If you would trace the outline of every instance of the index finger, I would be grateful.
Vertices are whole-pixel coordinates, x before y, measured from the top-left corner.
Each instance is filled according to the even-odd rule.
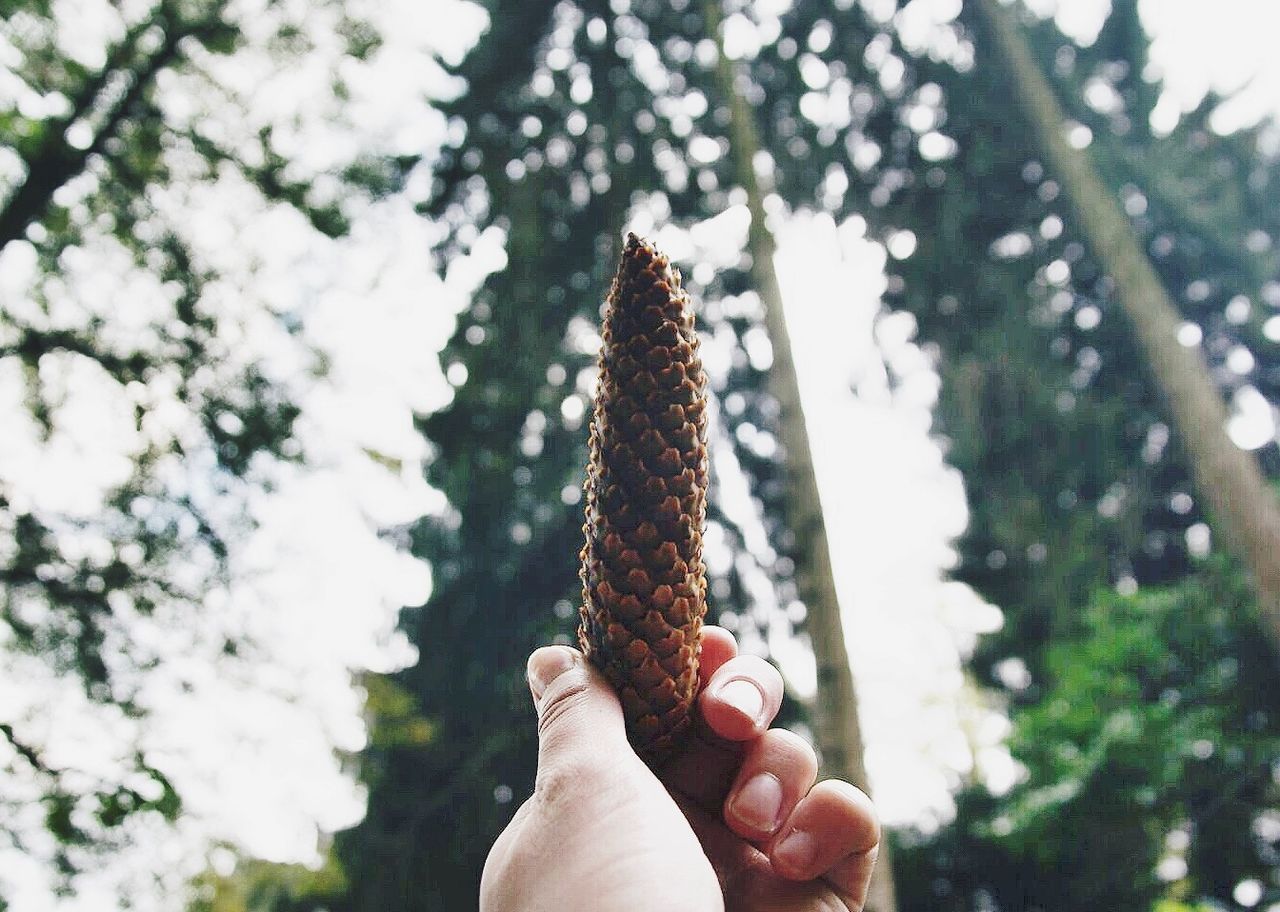
[[[708,680],[698,699],[700,714],[712,731],[719,737],[736,742],[752,740],[765,734],[780,708],[785,684],[778,670],[762,658],[748,655],[735,657],[722,664]]]

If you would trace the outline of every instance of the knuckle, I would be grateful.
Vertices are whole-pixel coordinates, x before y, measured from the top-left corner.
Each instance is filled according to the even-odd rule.
[[[806,766],[816,770],[818,765],[818,759],[814,747],[805,739],[796,733],[786,729],[774,729],[769,732],[769,738],[775,742],[775,749],[780,753],[802,759]]]
[[[852,854],[839,862],[829,871],[825,878],[828,884],[833,887],[836,895],[849,912],[863,912],[870,890],[878,849],[874,847],[866,852]]]
[[[587,710],[590,697],[590,679],[585,675],[571,677],[567,675],[552,685],[544,695],[539,708],[538,731],[542,746],[541,759],[535,783],[535,797],[545,805],[556,805],[580,795],[585,784],[597,780],[599,763],[595,752],[587,750],[574,717]]]
[[[576,788],[580,786],[580,780],[574,770],[567,768],[562,762],[539,768],[535,783],[534,797],[545,805],[554,805],[560,803],[573,794]]]
[[[607,780],[607,771],[601,763],[592,757],[577,753],[558,755],[554,760],[542,764],[537,772],[534,789],[534,798],[548,808],[579,804],[585,791],[599,789]]]
[[[867,853],[876,849],[881,841],[882,835],[880,820],[875,806],[868,795],[861,789],[843,780],[833,779],[818,784],[815,788],[826,794],[830,799],[843,804],[850,823],[849,834],[858,845],[850,847],[859,854]]]
[[[577,676],[568,685],[560,688],[553,688],[546,693],[539,708],[538,731],[540,737],[546,736],[548,732],[559,726],[562,718],[573,713],[584,705],[589,691],[589,680],[584,676]]]

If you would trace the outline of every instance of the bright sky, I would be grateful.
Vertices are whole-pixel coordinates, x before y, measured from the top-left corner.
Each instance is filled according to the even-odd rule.
[[[1168,129],[1178,112],[1194,109],[1209,90],[1234,97],[1221,111],[1213,126],[1224,132],[1255,122],[1267,114],[1280,114],[1280,56],[1275,53],[1274,36],[1280,33],[1280,3],[1264,0],[1141,0],[1138,11],[1152,38],[1150,78],[1163,79],[1166,97],[1156,115],[1161,125]],[[1110,0],[1026,0],[1028,6],[1041,15],[1054,15],[1059,28],[1084,44],[1093,41],[1110,7]]]
[[[884,288],[885,247],[865,237],[866,222],[855,216],[838,225],[827,214],[795,213],[780,230],[776,263],[782,287],[852,660],[857,676],[868,765],[881,815],[891,823],[913,822],[929,828],[950,816],[951,790],[973,777],[1000,791],[1012,785],[1016,770],[1000,743],[1008,724],[967,682],[960,667],[982,633],[999,629],[1002,615],[968,587],[945,578],[957,558],[950,542],[965,529],[967,510],[962,478],[946,464],[930,424],[940,385],[932,360],[918,344],[914,317],[884,311],[878,299]],[[898,382],[890,389],[890,370]]]
[[[448,401],[449,385],[434,358],[477,284],[504,261],[499,233],[486,234],[474,255],[442,270],[426,256],[436,229],[411,211],[430,183],[425,167],[405,195],[375,206],[352,204],[352,237],[334,242],[320,237],[287,211],[269,209],[242,183],[178,187],[158,204],[228,276],[224,294],[242,358],[262,358],[287,375],[303,362],[299,346],[273,334],[268,308],[302,313],[309,342],[332,355],[334,374],[305,393],[301,435],[318,468],[306,475],[275,466],[273,495],[242,491],[221,510],[250,510],[262,528],[241,547],[244,573],[229,592],[211,593],[209,607],[272,646],[262,664],[232,674],[200,649],[208,630],[158,626],[144,633],[188,657],[157,677],[148,697],[159,721],[143,741],[185,793],[190,812],[176,829],[140,824],[127,851],[81,881],[78,898],[54,899],[40,860],[49,847],[33,834],[33,854],[0,850],[0,881],[20,912],[99,910],[123,886],[145,910],[178,910],[181,884],[203,865],[207,846],[221,841],[274,860],[314,860],[317,835],[346,825],[361,813],[362,797],[332,752],[359,748],[365,733],[349,674],[412,659],[389,629],[397,606],[422,600],[430,587],[428,568],[397,553],[375,530],[444,508],[421,481],[422,446],[411,417]],[[778,212],[779,269],[794,340],[853,655],[865,704],[869,767],[887,820],[934,825],[950,813],[949,791],[966,775],[1005,788],[1017,773],[1000,742],[1008,723],[963,677],[960,664],[979,634],[999,623],[999,612],[944,576],[967,517],[962,483],[929,436],[938,378],[908,316],[884,312],[879,303],[886,251],[865,237],[861,220]],[[484,17],[463,0],[353,1],[352,8],[380,23],[388,43],[364,65],[343,64],[354,100],[340,117],[327,96],[314,91],[338,52],[331,21],[314,12],[302,18],[317,47],[294,67],[281,71],[263,45],[271,19],[258,0],[242,0],[235,8],[251,39],[245,52],[208,64],[212,79],[227,90],[215,105],[201,83],[165,83],[165,116],[219,130],[230,143],[269,122],[311,172],[362,153],[432,149],[444,135],[443,119],[423,101],[456,90],[442,70],[424,64],[432,50],[455,62],[480,31]],[[131,395],[145,395],[164,405],[147,434],[190,434],[190,419],[162,381],[148,390],[117,390],[84,365],[67,364],[58,434],[46,445],[24,421],[19,378],[0,372],[0,476],[42,510],[91,515],[139,445],[129,422]],[[1152,54],[1169,87],[1161,116],[1193,106],[1207,87],[1232,90],[1252,75],[1257,78],[1222,114],[1222,127],[1280,109],[1280,61],[1270,42],[1280,31],[1280,5],[1273,0],[1145,0],[1142,10],[1157,39]],[[0,663],[0,716],[15,719],[65,762],[110,777],[112,760],[142,736],[121,720],[103,720],[37,663]],[[127,337],[164,305],[163,292],[103,237],[68,268],[60,318],[74,323],[96,310]],[[632,219],[696,277],[736,262],[747,228],[742,206],[688,231],[664,223],[661,207],[641,204]],[[728,511],[749,539],[744,572],[754,598],[768,604],[768,545],[731,447],[718,446],[715,467]],[[66,49],[91,65],[120,26],[115,4],[102,0],[59,0]],[[18,242],[0,256],[0,299],[19,307],[32,282],[31,248]],[[1028,0],[1085,41],[1096,30],[1106,2]],[[814,688],[811,656],[769,631],[795,690],[807,696]],[[6,50],[0,41],[0,99],[34,111],[47,102],[8,79]],[[954,15],[955,0],[911,0],[909,16],[928,21]],[[705,344],[709,371],[716,368],[737,341],[714,330]],[[201,493],[203,463],[173,467],[172,484]],[[750,333],[741,340],[753,362],[772,359],[767,337]],[[108,305],[127,291],[139,310],[120,313]],[[0,181],[12,178],[13,161],[0,151]],[[728,559],[711,533],[707,560]],[[749,314],[757,300],[722,302]],[[904,381],[890,392],[885,363]],[[3,781],[7,794],[20,796],[23,782]],[[745,445],[775,445],[760,431]],[[393,472],[369,451],[400,461]],[[832,297],[832,288],[857,289],[847,298]]]

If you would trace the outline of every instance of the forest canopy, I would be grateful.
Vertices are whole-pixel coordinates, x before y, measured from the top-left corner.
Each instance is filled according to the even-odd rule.
[[[486,852],[532,787],[536,740],[524,679],[525,656],[542,642],[576,642],[584,477],[603,301],[627,230],[650,237],[680,269],[694,300],[709,390],[708,617],[782,670],[790,691],[781,720],[817,746],[826,770],[869,787],[889,828],[870,912],[1280,909],[1280,412],[1280,78],[1264,36],[1280,25],[1266,0],[1224,4],[1220,15],[1123,0],[1104,5],[985,0],[395,0],[0,0],[0,910],[447,910],[473,907]],[[1204,60],[1188,60],[1186,30],[1202,27]]]

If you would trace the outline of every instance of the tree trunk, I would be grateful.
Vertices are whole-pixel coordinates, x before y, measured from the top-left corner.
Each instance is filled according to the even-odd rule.
[[[1193,478],[1208,505],[1211,520],[1229,548],[1249,572],[1259,599],[1259,618],[1274,647],[1280,653],[1280,502],[1267,484],[1254,457],[1237,447],[1226,434],[1227,410],[1199,349],[1185,347],[1176,340],[1182,318],[1136,239],[1130,225],[1084,152],[1070,148],[1063,135],[1064,113],[1017,26],[995,0],[978,0],[978,7],[1009,70],[1014,94],[1041,148],[1050,171],[1060,180],[1071,202],[1076,221],[1090,249],[1115,282],[1118,296],[1190,457]]]
[[[751,278],[762,302],[774,356],[769,385],[779,402],[781,432],[789,494],[786,500],[786,520],[795,537],[796,578],[800,596],[807,609],[807,626],[812,642],[817,668],[818,697],[813,706],[816,739],[824,774],[844,779],[869,792],[855,686],[848,655],[825,525],[774,260],[775,242],[766,225],[762,193],[753,165],[761,146],[753,112],[736,87],[736,68],[724,53],[719,0],[704,0],[707,30],[720,44],[716,75],[720,92],[730,107],[731,159],[747,195],[751,219],[748,244],[752,259]],[[896,899],[887,842],[882,842],[866,905],[867,912],[896,912]]]

